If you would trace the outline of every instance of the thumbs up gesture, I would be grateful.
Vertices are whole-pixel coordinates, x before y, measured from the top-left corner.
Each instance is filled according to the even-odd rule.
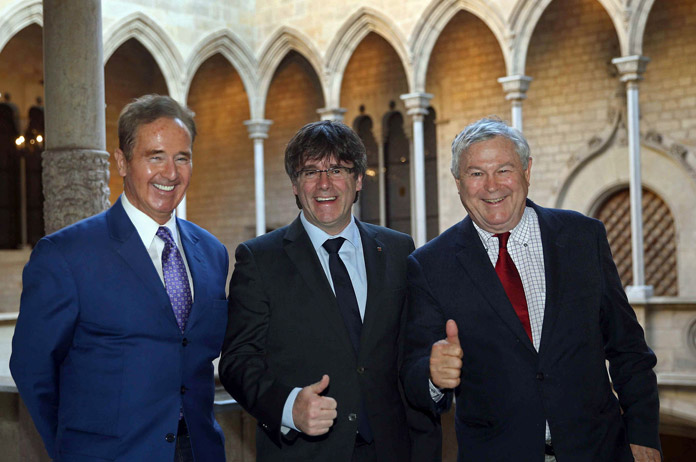
[[[455,321],[450,319],[446,324],[446,338],[434,343],[431,349],[430,362],[430,377],[433,384],[442,389],[449,389],[454,388],[459,385],[462,365],[463,352],[460,345],[458,333],[458,328]]]
[[[321,435],[327,433],[333,424],[334,420],[337,416],[337,404],[334,398],[319,395],[329,386],[329,376],[325,374],[320,381],[305,387],[299,392],[293,405],[292,414],[294,424],[299,430],[308,435],[313,436]]]

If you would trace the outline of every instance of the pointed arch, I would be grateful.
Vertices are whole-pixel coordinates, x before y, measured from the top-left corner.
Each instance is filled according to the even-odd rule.
[[[525,75],[526,59],[530,42],[537,24],[546,9],[553,0],[519,0],[511,13],[509,22],[513,39],[510,45],[511,52],[510,61],[510,67],[508,67],[508,75]],[[625,16],[625,8],[620,0],[596,0],[607,13],[614,26],[619,42],[622,53],[625,57],[628,47],[628,37]]]
[[[0,53],[4,49],[5,45],[18,33],[29,25],[36,24],[43,28],[43,12],[41,0],[29,0],[16,3],[0,13],[0,18],[2,18],[2,22],[0,22]]]
[[[258,71],[259,81],[258,88],[257,109],[260,113],[259,118],[261,118],[264,111],[266,98],[269,87],[277,68],[290,51],[295,51],[308,61],[318,78],[322,89],[322,99],[326,101],[327,90],[323,70],[323,62],[316,48],[312,43],[310,39],[298,31],[284,25],[278,29],[265,44],[260,55]]]
[[[131,38],[138,40],[153,57],[164,77],[170,96],[183,103],[184,95],[181,90],[182,84],[180,77],[183,69],[183,61],[175,45],[167,33],[156,23],[150,18],[141,12],[136,12],[123,18],[112,25],[104,35],[104,42],[103,51],[105,63],[120,46]]]
[[[340,93],[343,75],[348,62],[359,44],[369,32],[374,32],[387,41],[396,52],[402,64],[407,79],[408,89],[412,88],[412,75],[411,56],[407,48],[406,41],[395,24],[391,20],[375,10],[367,7],[361,7],[352,15],[348,19],[339,30],[328,48],[326,56],[326,75],[328,87],[326,102],[326,107],[339,107]]]
[[[186,66],[185,79],[183,86],[183,94],[186,98],[190,90],[190,86],[198,69],[203,63],[216,54],[222,55],[240,75],[250,106],[250,114],[252,119],[263,118],[254,111],[254,102],[257,97],[257,86],[256,61],[249,47],[236,35],[228,29],[221,29],[203,38],[192,50]]]
[[[495,6],[493,2],[483,2],[472,0],[434,0],[427,7],[415,27],[410,42],[413,55],[418,58],[414,63],[414,81],[413,92],[424,92],[426,87],[426,77],[431,54],[434,47],[443,30],[454,16],[461,11],[469,12],[478,18],[489,28],[496,38],[500,46],[507,69],[510,69],[509,64],[510,49],[508,44],[510,35],[501,9]]]
[[[643,44],[646,25],[648,21],[649,15],[656,0],[638,0],[632,17],[632,22],[629,24],[627,50],[622,50],[625,56],[638,55],[642,55],[643,51]]]

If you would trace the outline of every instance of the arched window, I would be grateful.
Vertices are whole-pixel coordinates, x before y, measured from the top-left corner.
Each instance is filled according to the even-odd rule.
[[[437,152],[436,114],[432,107],[428,107],[428,113],[424,118],[424,143],[426,202],[427,228],[426,234],[427,240],[431,240],[439,235],[438,183]]]
[[[378,145],[376,141],[372,130],[373,126],[372,119],[366,115],[361,115],[354,120],[353,127],[365,146],[367,157],[367,169],[362,182],[362,190],[360,193],[360,220],[375,224],[380,224],[380,203],[379,180],[379,156]]]
[[[655,296],[678,296],[678,282],[675,221],[666,203],[657,194],[643,187],[643,220],[645,275],[647,285],[653,286]],[[633,284],[632,264],[630,206],[629,189],[625,187],[611,194],[597,209],[595,216],[605,224],[611,249],[624,287]]]
[[[411,205],[410,182],[410,148],[409,141],[404,130],[404,119],[401,113],[397,111],[391,111],[384,116],[383,121],[385,164],[386,171],[385,180],[386,223],[388,227],[411,235]]]

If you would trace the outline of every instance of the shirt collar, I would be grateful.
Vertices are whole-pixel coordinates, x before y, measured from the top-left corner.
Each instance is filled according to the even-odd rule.
[[[135,207],[128,199],[124,192],[120,197],[122,205],[127,215],[136,229],[145,247],[149,248],[153,240],[160,225],[145,213]],[[162,226],[166,226],[171,231],[174,242],[179,243],[178,230],[176,224],[176,217],[173,211],[170,219]]]
[[[342,237],[352,244],[357,249],[361,248],[361,240],[359,230],[355,222],[355,218],[351,215],[350,223],[337,235],[330,235],[318,227],[310,223],[306,218],[302,210],[300,214],[300,220],[309,237],[316,252],[320,247],[321,249],[326,240],[338,237]]]
[[[510,237],[509,239],[518,244],[528,244],[530,239],[530,225],[529,221],[534,210],[527,206],[524,211],[519,223],[510,231]],[[490,241],[496,233],[489,232],[481,228],[472,220],[472,222],[484,245],[488,250],[492,244]],[[498,247],[497,240],[494,247]]]

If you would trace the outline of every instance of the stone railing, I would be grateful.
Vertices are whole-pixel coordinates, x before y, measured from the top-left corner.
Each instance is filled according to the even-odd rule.
[[[639,320],[645,329],[647,341],[658,357],[657,373],[661,405],[661,434],[690,437],[696,434],[696,300],[656,297],[647,302],[633,302]],[[9,372],[9,358],[11,351],[11,340],[18,313],[0,313],[0,446],[3,450],[3,460],[29,462],[47,461],[40,439],[23,404],[20,400]],[[215,400],[215,414],[226,436],[226,445],[227,462],[251,462],[255,460],[255,439],[256,421],[239,406],[218,384]],[[454,420],[451,412],[443,416],[443,462],[456,461],[456,440],[454,436]]]

